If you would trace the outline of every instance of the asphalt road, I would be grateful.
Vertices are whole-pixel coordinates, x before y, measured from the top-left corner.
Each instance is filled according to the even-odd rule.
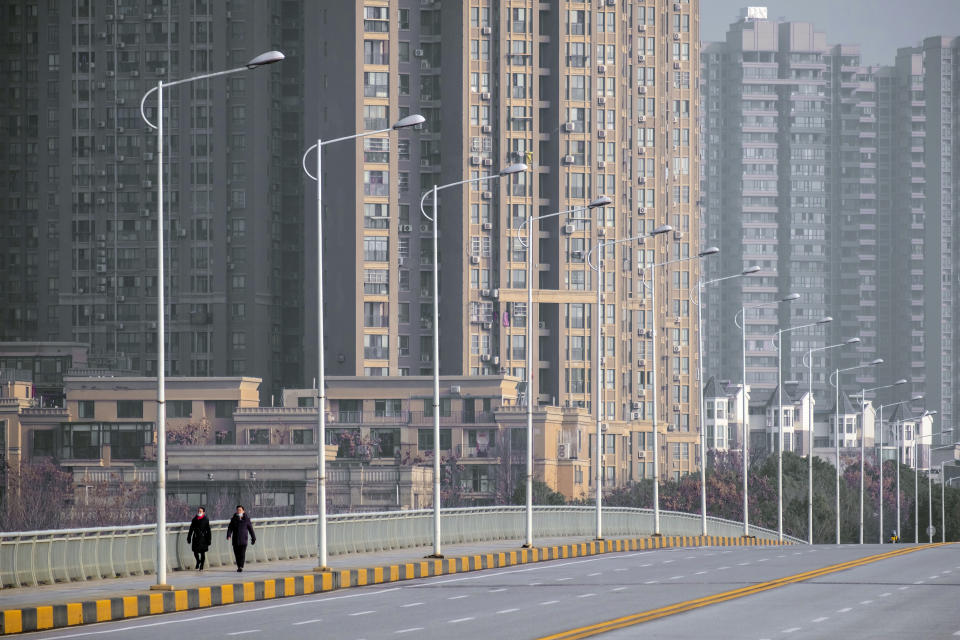
[[[948,638],[960,636],[960,545],[929,548],[825,574],[808,580],[736,597],[736,590],[763,588],[764,583],[910,546],[858,546],[695,548],[602,555],[350,590],[327,594],[245,604],[34,634],[30,638],[252,638],[372,640],[386,638],[484,638],[535,639],[707,597],[721,601],[602,634],[602,638],[846,638]]]

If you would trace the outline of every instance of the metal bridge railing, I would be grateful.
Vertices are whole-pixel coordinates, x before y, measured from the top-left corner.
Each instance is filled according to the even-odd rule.
[[[155,525],[147,525],[21,532],[0,534],[0,588],[28,586],[149,574],[155,571]],[[328,551],[331,555],[356,554],[432,545],[432,509],[331,515],[328,519]],[[523,505],[444,509],[442,513],[442,541],[445,545],[488,541],[524,539],[525,530]],[[317,552],[317,522],[316,515],[253,519],[258,544],[248,547],[248,562],[261,562],[310,557]],[[534,508],[534,532],[540,538],[589,537],[595,533],[594,506],[539,506]],[[653,531],[653,515],[650,509],[607,507],[603,509],[605,537],[645,536]],[[168,570],[190,569],[195,565],[191,550],[186,541],[189,523],[174,523],[167,526]],[[665,535],[700,535],[700,515],[661,511],[661,532]],[[225,540],[227,520],[211,521],[213,544],[207,555],[208,566],[230,565],[233,561],[230,543]],[[708,517],[708,535],[739,537],[742,532],[742,523]],[[752,533],[760,539],[777,539],[777,532],[751,526]],[[800,539],[784,536],[792,542],[803,543]]]

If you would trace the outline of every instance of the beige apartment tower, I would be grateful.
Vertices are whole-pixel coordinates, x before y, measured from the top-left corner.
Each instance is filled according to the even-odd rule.
[[[306,44],[306,64],[317,78],[305,90],[306,137],[332,138],[385,127],[407,114],[420,113],[427,119],[423,127],[326,147],[324,159],[324,211],[328,374],[351,376],[431,375],[432,371],[431,227],[419,210],[420,196],[431,187],[489,174],[510,163],[527,162],[530,171],[481,185],[442,191],[439,203],[440,374],[454,376],[506,374],[525,380],[526,349],[533,349],[532,398],[537,406],[582,407],[595,412],[594,389],[599,374],[606,429],[604,475],[609,487],[652,475],[651,440],[653,393],[658,393],[662,478],[678,477],[699,467],[696,283],[699,277],[699,5],[697,0],[612,0],[535,2],[527,0],[347,0],[305,6],[305,23],[319,25],[315,38]],[[602,194],[611,197],[613,205],[535,222],[532,276],[518,227],[530,217],[583,207]],[[642,235],[665,223],[675,230],[654,240],[626,242],[603,251],[599,276],[584,261],[597,242]],[[651,306],[651,264],[679,260],[656,271],[657,309]],[[314,280],[304,280],[306,309],[316,309]],[[315,217],[315,202],[310,188],[304,202],[307,221]],[[546,448],[545,457],[568,455],[573,447]],[[527,277],[533,278],[533,309],[526,309]],[[596,329],[602,329],[602,365],[597,366]],[[313,355],[316,337],[307,330],[306,352]],[[309,381],[317,365],[307,357],[305,377]],[[527,322],[533,323],[533,344],[526,344]],[[596,308],[597,286],[602,288],[602,307]],[[659,357],[656,389],[651,371]],[[582,443],[596,445],[585,431]],[[306,239],[316,236],[307,222]]]

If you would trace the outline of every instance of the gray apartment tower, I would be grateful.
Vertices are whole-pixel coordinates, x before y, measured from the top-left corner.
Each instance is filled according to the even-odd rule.
[[[283,48],[291,59],[287,63],[166,90],[165,199],[168,375],[254,375],[264,377],[264,394],[302,383],[302,209],[299,159],[302,143],[302,3],[243,0],[80,0],[72,1],[2,0],[0,146],[3,154],[0,241],[0,340],[71,340],[90,344],[91,361],[150,374],[156,370],[156,137],[140,118],[140,97],[158,82],[239,66],[263,51]],[[156,120],[153,97],[146,103],[147,115]]]
[[[807,352],[859,336],[862,343],[850,348],[814,351],[814,393],[822,394],[828,387],[828,369],[874,358],[877,352],[877,246],[875,85],[861,66],[857,47],[827,45],[826,37],[809,23],[768,21],[764,8],[752,7],[731,26],[725,42],[704,45],[702,53],[704,243],[720,245],[722,259],[710,264],[707,278],[725,277],[757,264],[762,269],[757,275],[729,280],[705,290],[705,364],[710,374],[738,382],[741,378],[741,347],[734,319],[744,306],[772,303],[746,312],[746,352],[747,382],[754,391],[775,389],[777,378],[776,329],[810,324],[830,315],[834,322],[784,335],[784,380],[807,381]],[[870,384],[877,372],[864,368],[856,378],[857,384]],[[800,299],[779,305],[774,302],[794,292]]]

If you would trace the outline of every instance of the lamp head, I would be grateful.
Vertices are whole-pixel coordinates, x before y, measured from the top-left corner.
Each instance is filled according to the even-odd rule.
[[[510,175],[526,171],[529,167],[523,163],[516,163],[508,166],[500,170],[499,175],[502,176]]]
[[[593,209],[598,207],[607,206],[613,203],[612,199],[607,196],[601,196],[594,200],[587,205],[587,209]]]
[[[405,117],[394,123],[391,128],[395,130],[415,126],[425,122],[425,117],[419,114],[413,114]]]
[[[704,257],[717,254],[720,252],[719,248],[714,246],[715,247],[710,247],[698,253],[698,257]]]
[[[844,344],[850,345],[851,344],[857,344],[861,342],[860,338],[859,337],[855,337],[847,340],[846,340]]]
[[[818,320],[816,324],[825,324],[829,323],[833,321],[833,317],[828,316]]]
[[[285,56],[282,52],[274,50],[263,53],[248,61],[245,66],[250,69],[275,63],[284,60]]]
[[[757,265],[754,265],[742,271],[742,275],[750,275],[759,272],[761,269],[761,267]]]
[[[788,302],[796,300],[800,298],[800,294],[798,293],[791,293],[786,296],[779,301],[784,302]]]
[[[912,402],[918,401],[924,399],[924,395],[922,394],[914,394],[910,399],[911,403]]]
[[[653,236],[660,235],[664,233],[667,233],[673,230],[673,226],[666,224],[658,227],[653,230],[650,235]]]
[[[883,364],[884,360],[881,358],[877,358],[877,359],[871,361],[871,362],[865,364],[872,365],[878,365]]]

